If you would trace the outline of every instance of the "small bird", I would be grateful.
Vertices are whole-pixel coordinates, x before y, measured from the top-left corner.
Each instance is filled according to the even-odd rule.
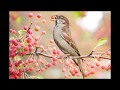
[[[80,56],[79,50],[78,49],[74,41],[71,36],[71,32],[69,30],[69,21],[65,16],[61,15],[54,15],[50,18],[55,19],[55,26],[53,32],[53,37],[56,44],[59,48],[64,54],[70,54],[72,56]],[[78,67],[79,67],[80,71],[82,74],[82,75],[84,79],[84,74],[82,65],[83,61],[83,59],[73,59],[73,60]]]

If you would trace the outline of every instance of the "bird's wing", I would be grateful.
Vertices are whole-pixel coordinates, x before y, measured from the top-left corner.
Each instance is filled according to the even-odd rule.
[[[71,34],[68,28],[63,27],[62,30],[62,35],[61,35],[64,40],[74,49],[76,53],[80,56],[80,54],[77,47],[75,43],[71,37]]]
[[[69,29],[63,28],[62,31],[63,31],[62,34],[63,39],[74,49],[76,53],[80,56],[80,54],[75,43],[71,37],[71,35]],[[79,69],[82,74],[83,78],[84,78],[83,66],[82,63],[83,59],[81,60],[79,59],[75,60],[77,59],[73,59],[73,60],[75,63],[79,68]]]

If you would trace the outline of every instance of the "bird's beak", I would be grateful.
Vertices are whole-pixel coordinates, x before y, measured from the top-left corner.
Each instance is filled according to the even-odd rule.
[[[51,17],[51,21],[55,21],[57,19],[57,15],[52,15]]]

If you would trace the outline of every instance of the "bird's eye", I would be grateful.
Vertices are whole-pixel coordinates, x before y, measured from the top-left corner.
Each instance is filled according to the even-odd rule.
[[[66,22],[62,23],[65,24],[65,23]]]

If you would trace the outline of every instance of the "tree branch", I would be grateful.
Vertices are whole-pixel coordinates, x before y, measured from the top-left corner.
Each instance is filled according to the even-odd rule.
[[[83,56],[73,56],[70,58],[74,59],[85,58],[97,58],[96,55],[85,55]],[[112,59],[108,58],[100,56],[99,58],[111,60]]]
[[[52,57],[51,55],[44,54],[40,52],[36,53],[39,55],[41,55],[49,58],[53,58]],[[31,53],[27,54],[25,55],[31,55]]]
[[[73,59],[86,58],[97,58],[96,55],[89,54],[89,55],[76,56],[71,56],[72,60]],[[44,54],[40,52],[37,53],[38,52],[34,52],[36,53],[39,55],[46,56],[44,57],[52,58],[52,56],[50,55]],[[99,58],[111,60],[112,59],[108,58],[100,56]],[[30,54],[25,54],[28,55],[32,55]],[[59,59],[60,59],[60,58],[59,57]]]

